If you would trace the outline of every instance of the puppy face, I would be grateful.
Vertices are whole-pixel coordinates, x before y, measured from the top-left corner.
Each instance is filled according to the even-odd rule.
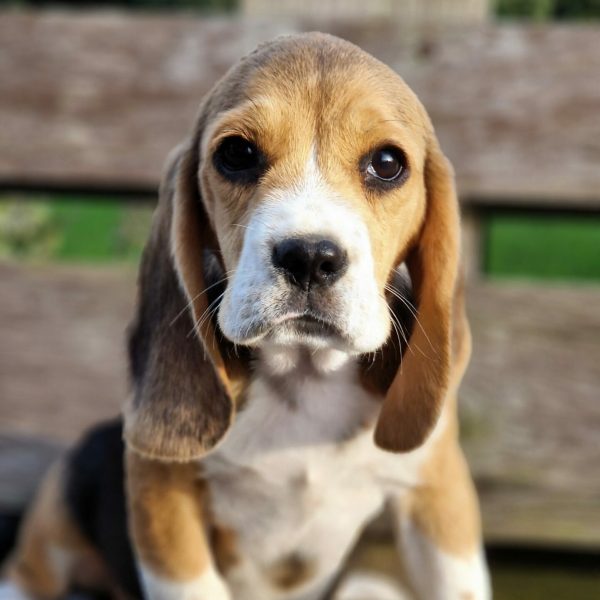
[[[385,286],[422,220],[424,212],[423,162],[425,156],[427,121],[415,96],[391,70],[353,46],[340,42],[324,53],[318,44],[295,47],[289,43],[258,61],[261,66],[246,70],[241,99],[226,110],[214,114],[201,136],[199,180],[202,194],[221,249],[228,282],[217,317],[225,337],[238,344],[257,346],[266,343],[330,346],[355,354],[373,351],[385,342],[391,327]]]
[[[250,376],[249,353],[236,351],[214,330],[214,309],[225,337],[238,344],[275,349],[269,356],[294,357],[285,347],[302,345],[325,350],[329,358],[339,358],[331,348],[355,355],[381,349],[368,365],[361,359],[361,383],[384,396],[375,432],[375,443],[387,450],[407,452],[422,444],[435,425],[447,392],[458,385],[470,348],[462,295],[457,293],[460,235],[458,202],[451,167],[444,156],[422,105],[397,75],[357,47],[327,35],[313,33],[281,38],[262,46],[237,64],[205,97],[192,134],[170,157],[161,188],[160,199],[142,263],[138,311],[130,342],[135,393],[125,418],[127,443],[141,453],[171,461],[199,458],[215,446],[231,425]],[[406,305],[417,323],[406,342],[410,349],[399,363],[399,352],[392,353],[389,312],[397,268],[403,262],[409,271],[416,308]],[[214,265],[225,270],[226,290],[215,294]]]

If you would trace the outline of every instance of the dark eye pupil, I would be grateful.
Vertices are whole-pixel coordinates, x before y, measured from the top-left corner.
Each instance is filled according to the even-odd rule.
[[[239,136],[228,138],[222,143],[219,152],[222,166],[229,171],[242,171],[255,168],[258,164],[258,152],[255,146],[250,142]]]
[[[394,179],[399,175],[403,168],[401,160],[396,150],[389,148],[385,148],[374,152],[371,162],[372,169],[375,175],[380,178],[386,180]]]

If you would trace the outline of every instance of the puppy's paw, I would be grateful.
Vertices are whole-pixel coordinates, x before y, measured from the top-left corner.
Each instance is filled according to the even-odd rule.
[[[197,578],[183,581],[174,581],[158,576],[150,570],[140,565],[139,569],[145,593],[145,597],[149,600],[232,600],[230,593],[225,583],[219,575],[211,568]]]
[[[410,596],[405,593],[395,581],[379,573],[365,572],[355,572],[350,574],[342,583],[336,592],[333,600],[410,600]]]

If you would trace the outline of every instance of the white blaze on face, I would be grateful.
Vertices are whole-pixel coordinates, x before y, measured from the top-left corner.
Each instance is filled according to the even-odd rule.
[[[291,286],[272,266],[273,246],[289,238],[316,237],[332,241],[347,253],[348,269],[327,291],[329,311],[328,317],[347,339],[345,351],[352,353],[372,352],[383,344],[389,333],[391,325],[386,302],[377,289],[371,245],[368,230],[360,216],[324,180],[319,171],[313,153],[307,163],[303,180],[290,188],[271,191],[251,216],[245,235],[240,259],[226,292],[219,311],[219,323],[224,335],[237,344],[257,344],[260,340],[262,327],[276,325],[292,315],[287,307]],[[293,344],[294,340],[289,337],[277,342]]]

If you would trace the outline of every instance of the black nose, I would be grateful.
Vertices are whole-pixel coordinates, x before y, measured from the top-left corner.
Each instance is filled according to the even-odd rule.
[[[272,257],[273,264],[277,269],[281,270],[287,279],[294,285],[306,290],[311,286],[330,286],[343,275],[347,267],[347,257],[345,252],[333,242],[325,239],[295,238],[288,238],[274,246]]]

